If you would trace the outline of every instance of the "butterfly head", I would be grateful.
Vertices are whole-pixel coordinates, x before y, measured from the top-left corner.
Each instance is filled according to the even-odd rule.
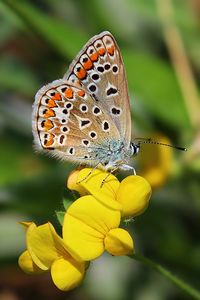
[[[140,150],[140,144],[138,143],[131,142],[130,145],[131,155],[133,156],[138,154]]]
[[[112,170],[112,171],[117,169],[128,170],[133,170],[133,167],[128,165],[130,159],[132,155],[137,155],[140,149],[140,144],[138,143],[131,142],[128,148],[125,146],[125,142],[120,140],[112,140],[110,139],[106,141],[105,142],[100,152],[96,153],[104,169],[108,171],[108,170]]]

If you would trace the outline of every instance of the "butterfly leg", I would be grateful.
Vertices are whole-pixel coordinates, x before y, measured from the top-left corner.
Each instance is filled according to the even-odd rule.
[[[87,175],[88,176],[86,176],[76,183],[80,183],[84,181],[91,175],[92,175],[93,172],[97,169],[100,164],[99,162],[98,164],[93,167]]]
[[[100,188],[102,188],[105,182],[110,175],[116,171],[119,167],[117,166],[111,170],[110,171],[105,177],[102,181],[101,184]]]
[[[134,167],[124,164],[120,166],[120,169],[122,169],[126,171],[127,170],[132,170],[134,175],[136,175],[136,172]],[[106,180],[110,175],[110,174],[114,173],[118,168],[119,170],[119,166],[117,166],[112,169],[111,170],[106,176],[103,180],[100,187],[102,188],[102,187]]]
[[[129,170],[133,171],[133,174],[136,175],[136,172],[134,167],[124,164],[120,166],[120,169],[127,171],[131,171]]]

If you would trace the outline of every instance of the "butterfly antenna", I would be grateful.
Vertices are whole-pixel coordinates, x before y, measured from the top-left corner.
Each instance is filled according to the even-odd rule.
[[[139,145],[144,144],[152,144],[164,146],[170,147],[175,149],[183,151],[187,151],[187,149],[186,148],[173,145],[159,142],[155,141],[154,141],[150,138],[146,139],[138,139],[138,143]],[[136,139],[137,141],[137,138]]]

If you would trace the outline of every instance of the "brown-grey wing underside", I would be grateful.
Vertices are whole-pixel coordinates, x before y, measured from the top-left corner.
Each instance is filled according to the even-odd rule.
[[[76,162],[84,163],[94,165],[99,162],[94,155],[94,149],[100,148],[104,141],[109,138],[119,139],[120,138],[118,130],[110,116],[93,98],[83,87],[78,87],[70,83],[65,79],[59,79],[41,88],[36,95],[33,113],[33,131],[35,144],[37,149],[49,151],[53,155],[65,160],[70,160]]]
[[[90,39],[77,56],[69,67],[69,71],[65,74],[64,78],[68,80],[71,83],[81,86],[92,95],[100,107],[110,115],[118,129],[121,139],[124,139],[128,147],[130,143],[131,135],[131,118],[129,98],[128,94],[127,81],[124,66],[119,48],[114,38],[111,33],[105,31],[98,35],[97,35]]]

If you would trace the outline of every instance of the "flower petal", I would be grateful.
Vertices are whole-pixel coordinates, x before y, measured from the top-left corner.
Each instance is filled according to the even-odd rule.
[[[77,179],[80,172],[80,170],[73,170],[70,174],[67,180],[67,188],[71,190],[76,191],[82,196],[87,195],[88,193],[88,191],[78,183],[77,184],[78,180]]]
[[[103,241],[105,236],[110,229],[118,227],[120,222],[120,211],[114,210],[107,207],[103,205],[91,195],[87,195],[89,196],[84,196],[75,201],[68,209],[65,215],[63,226],[63,238],[72,256],[79,260],[91,260],[99,256],[103,253],[104,249]]]
[[[118,227],[120,222],[120,212],[110,208],[103,205],[91,195],[87,195],[89,196],[84,196],[75,201],[68,209],[67,213],[65,215],[64,222],[64,224],[66,220],[68,215],[69,215],[79,220],[83,223],[87,225],[102,234],[105,235],[110,229]]]
[[[140,174],[149,182],[153,189],[158,188],[164,184],[169,176],[173,161],[173,153],[172,148],[168,147],[161,147],[160,145],[150,144],[149,143],[148,147],[144,147],[143,150],[143,155],[139,157],[140,169],[141,169]],[[152,135],[152,140],[158,141],[161,143],[167,144],[171,144],[171,142],[167,137],[162,134],[157,134]],[[151,159],[148,158],[151,157]]]
[[[70,253],[76,260],[81,261],[88,261],[94,259],[99,256],[104,252],[104,247],[103,242],[104,236],[94,229],[74,217],[68,215],[64,223],[64,227],[63,234],[65,242],[69,248],[68,247]]]
[[[93,170],[89,168],[85,168],[80,171],[78,175],[77,181],[80,182],[79,184],[97,199],[102,203],[107,206],[108,206],[113,209],[120,210],[121,210],[121,205],[115,200],[116,194],[120,184],[117,178],[113,175],[98,169],[91,171]],[[103,182],[108,174],[109,174],[109,176],[103,184]],[[92,174],[88,174],[92,171]]]
[[[115,255],[125,255],[133,253],[134,246],[132,238],[126,230],[119,228],[114,229],[110,230],[106,237],[104,241],[105,245],[105,250],[107,250],[110,254]]]
[[[22,221],[18,223],[21,224],[26,230],[30,225],[34,224],[34,222],[28,221]]]
[[[85,263],[83,262],[78,262],[72,259],[66,260],[63,258],[61,258],[54,261],[51,268],[51,275],[54,283],[60,290],[67,291],[74,288],[80,284],[84,276],[85,270]]]
[[[31,229],[32,225],[28,228],[27,233],[27,247],[30,254],[35,264],[40,268],[44,270],[45,270],[49,269],[53,261],[64,255],[66,256],[68,254],[66,250],[64,248],[62,239],[56,233],[54,228],[50,223],[46,223],[46,224],[36,227],[32,228]]]
[[[25,272],[29,274],[39,274],[43,272],[45,272],[39,268],[33,261],[28,251],[27,250],[23,252],[20,256],[18,260],[18,263],[21,269]]]
[[[122,205],[122,216],[135,216],[140,214],[147,208],[151,194],[151,187],[149,183],[142,177],[134,175],[125,178],[121,183],[117,193],[117,201],[119,201]]]

